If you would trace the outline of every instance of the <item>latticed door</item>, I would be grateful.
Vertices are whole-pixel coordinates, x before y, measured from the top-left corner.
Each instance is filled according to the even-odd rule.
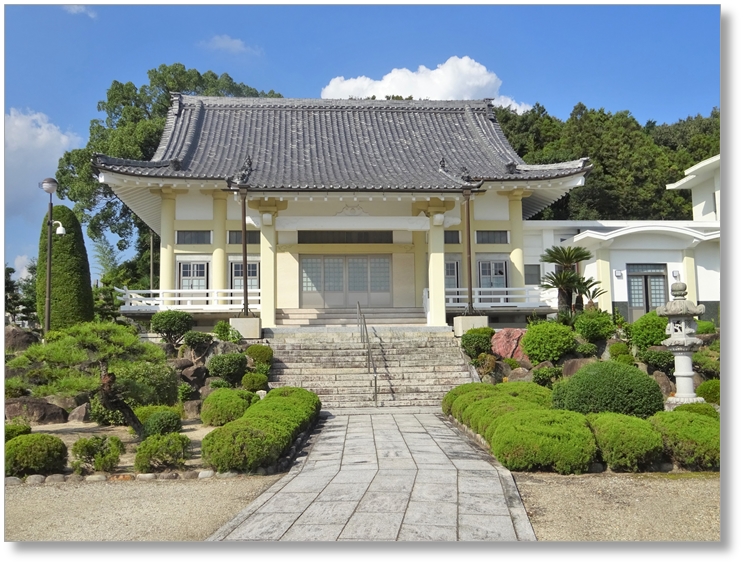
[[[664,304],[669,300],[666,279],[666,264],[627,264],[628,280],[628,301],[630,321],[634,321],[650,311]]]

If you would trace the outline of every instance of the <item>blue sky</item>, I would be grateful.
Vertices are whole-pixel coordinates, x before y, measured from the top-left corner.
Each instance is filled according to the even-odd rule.
[[[496,5],[272,5],[170,6],[130,5],[4,5],[5,215],[5,262],[21,272],[26,260],[37,255],[38,237],[48,198],[37,186],[39,181],[56,173],[56,163],[65,150],[86,144],[90,120],[100,116],[95,109],[113,80],[146,84],[148,70],[163,64],[183,63],[186,67],[225,73],[260,90],[274,89],[287,97],[338,97],[386,93],[435,98],[491,98],[523,110],[539,101],[549,113],[565,120],[577,102],[614,112],[628,109],[639,122],[672,123],[694,114],[708,115],[714,106],[720,106],[721,7],[711,5],[556,5],[522,6]]]

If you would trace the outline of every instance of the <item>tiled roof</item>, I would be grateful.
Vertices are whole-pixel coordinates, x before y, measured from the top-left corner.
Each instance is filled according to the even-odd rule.
[[[482,180],[548,180],[586,172],[591,167],[586,159],[549,165],[526,165],[510,146],[494,117],[489,101],[420,101],[293,99],[208,97],[174,94],[161,143],[151,161],[124,160],[96,154],[92,162],[97,169],[142,177],[173,178],[203,180],[233,178],[250,159],[248,186],[268,190],[351,190],[370,189],[403,190],[456,190]]]

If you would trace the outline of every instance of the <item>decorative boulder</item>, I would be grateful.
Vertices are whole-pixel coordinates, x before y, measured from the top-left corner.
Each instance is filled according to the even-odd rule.
[[[598,362],[596,358],[580,358],[578,359],[573,359],[566,361],[563,365],[563,376],[568,377],[573,376],[579,369],[585,365]]]
[[[199,419],[202,404],[202,400],[191,400],[183,403],[184,414],[186,420],[193,419]]]
[[[506,328],[495,332],[491,339],[492,349],[493,353],[503,358],[512,358],[518,361],[529,361],[528,357],[523,352],[521,346],[521,340],[527,330],[520,328]]]
[[[68,422],[86,422],[90,421],[90,403],[86,403],[79,406],[71,411],[68,416]]]
[[[60,407],[50,403],[43,399],[31,397],[20,397],[16,398],[5,399],[5,420],[11,420],[16,417],[26,417],[31,424],[50,424],[65,423],[67,420],[67,412]]]
[[[508,375],[508,382],[533,382],[533,377],[532,372],[522,367],[518,367],[510,371]]]
[[[662,393],[666,399],[672,393],[676,392],[676,387],[674,383],[670,380],[666,374],[660,371],[655,371],[651,377],[658,383]]]
[[[174,359],[168,360],[168,364],[178,371],[181,371],[185,369],[193,366],[194,364],[190,359],[186,358],[178,358]]]
[[[44,396],[44,400],[68,411],[72,410],[78,406],[78,404],[73,397],[57,395],[50,395],[45,397]]]
[[[194,388],[202,388],[206,383],[208,372],[204,366],[191,366],[181,370],[181,376],[184,381],[190,384]]]
[[[5,326],[5,350],[14,352],[19,351],[25,351],[29,346],[40,342],[39,336],[30,331],[19,328],[15,326]]]

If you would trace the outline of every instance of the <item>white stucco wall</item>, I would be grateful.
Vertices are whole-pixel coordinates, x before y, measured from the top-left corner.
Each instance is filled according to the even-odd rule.
[[[484,194],[478,195],[471,204],[473,208],[474,220],[509,220],[509,202],[508,197],[498,194],[494,191],[488,191]]]
[[[180,195],[175,200],[175,220],[212,220],[213,214],[213,197],[208,194],[203,194],[195,190],[191,190],[188,194]],[[238,213],[235,219],[239,218],[239,206]],[[230,207],[228,204],[228,211]]]
[[[393,303],[393,307],[410,307],[416,303],[414,253],[392,253]]]
[[[665,264],[667,269],[667,286],[671,287],[674,280],[671,275],[673,271],[683,272],[683,253],[679,250],[648,250],[634,249],[630,250],[610,250],[610,268],[612,275],[612,301],[623,302],[628,301],[627,276],[627,264],[650,263],[655,264]],[[622,271],[622,278],[617,278],[614,271]]]
[[[698,300],[709,301],[720,301],[720,246],[718,242],[701,242],[695,249],[695,259],[697,270]]]

